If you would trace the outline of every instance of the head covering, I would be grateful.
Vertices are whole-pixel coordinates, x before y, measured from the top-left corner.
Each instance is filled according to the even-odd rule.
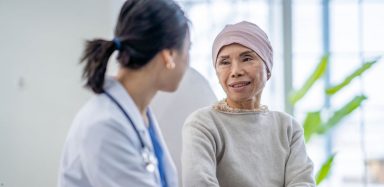
[[[267,35],[264,31],[255,24],[246,21],[242,21],[242,22],[230,25],[226,25],[224,29],[218,34],[214,41],[212,51],[212,55],[213,65],[216,66],[216,61],[218,54],[222,47],[235,43],[239,44],[251,49],[259,55],[264,62],[267,68],[268,76],[268,80],[273,66],[273,50]]]

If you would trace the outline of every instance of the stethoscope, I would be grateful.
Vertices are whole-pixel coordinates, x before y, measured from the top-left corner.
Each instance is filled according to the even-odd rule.
[[[141,151],[140,149],[141,155],[145,164],[145,167],[148,172],[152,173],[155,171],[157,164],[157,160],[153,153],[151,152],[149,148],[144,142],[138,130],[132,120],[128,114],[122,107],[116,99],[107,92],[105,90],[105,95],[111,99],[119,108],[123,113],[129,121],[132,127],[136,133],[139,139],[141,146]]]

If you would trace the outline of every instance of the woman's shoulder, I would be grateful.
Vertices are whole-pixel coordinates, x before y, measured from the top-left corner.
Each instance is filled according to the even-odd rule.
[[[216,122],[217,115],[213,109],[212,106],[208,106],[198,109],[190,114],[186,119],[184,124],[184,128],[187,127],[191,127],[195,128],[204,129],[212,131],[212,130],[217,129],[215,120]]]
[[[270,114],[274,116],[276,118],[283,120],[293,120],[294,118],[293,116],[285,112],[281,111],[276,111],[272,110],[271,112],[270,110]]]
[[[208,137],[215,141],[217,145],[223,145],[219,142],[222,142],[221,138],[223,138],[222,134],[223,128],[222,130],[222,125],[220,125],[220,116],[214,110],[211,106],[206,106],[195,111],[189,115],[189,116],[184,123],[182,133],[183,133],[183,137],[199,137],[204,139]]]
[[[121,128],[121,121],[119,117],[119,113],[114,105],[110,102],[108,100],[104,95],[99,94],[90,98],[80,109],[76,115],[72,123],[72,126],[78,126],[82,129],[97,129],[114,128],[118,127]]]
[[[98,94],[93,96],[80,108],[80,109],[76,117],[79,118],[88,118],[94,116],[95,116],[96,113],[98,117],[103,118],[107,118],[112,114],[111,107],[112,107],[111,102],[108,102],[107,98],[102,94]]]
[[[274,120],[280,125],[286,127],[290,129],[298,130],[302,129],[301,125],[300,124],[295,118],[295,117],[285,112],[279,111],[270,111],[271,115],[272,115]]]
[[[212,106],[205,106],[207,107],[203,107],[196,110],[189,115],[186,120],[186,123],[195,121],[199,121],[201,122],[206,121],[211,119],[212,111]]]

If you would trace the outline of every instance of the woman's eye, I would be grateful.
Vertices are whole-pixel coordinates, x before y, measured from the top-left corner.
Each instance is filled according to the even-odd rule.
[[[254,59],[250,57],[244,57],[243,60],[245,62],[252,61]]]
[[[229,61],[225,60],[222,61],[221,60],[219,64],[222,65],[226,65],[230,63]]]

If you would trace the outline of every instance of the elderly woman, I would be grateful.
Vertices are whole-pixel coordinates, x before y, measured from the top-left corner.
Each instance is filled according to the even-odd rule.
[[[244,21],[233,25],[226,26],[215,39],[212,52],[213,62],[219,81],[226,94],[227,98],[209,107],[203,108],[190,115],[184,124],[183,131],[182,174],[184,187],[212,187],[216,186],[227,187],[306,187],[315,186],[313,175],[313,163],[307,155],[303,137],[303,130],[296,120],[287,114],[280,112],[268,110],[267,106],[260,104],[262,92],[267,81],[270,77],[273,64],[272,55],[272,48],[267,36],[257,25]]]

